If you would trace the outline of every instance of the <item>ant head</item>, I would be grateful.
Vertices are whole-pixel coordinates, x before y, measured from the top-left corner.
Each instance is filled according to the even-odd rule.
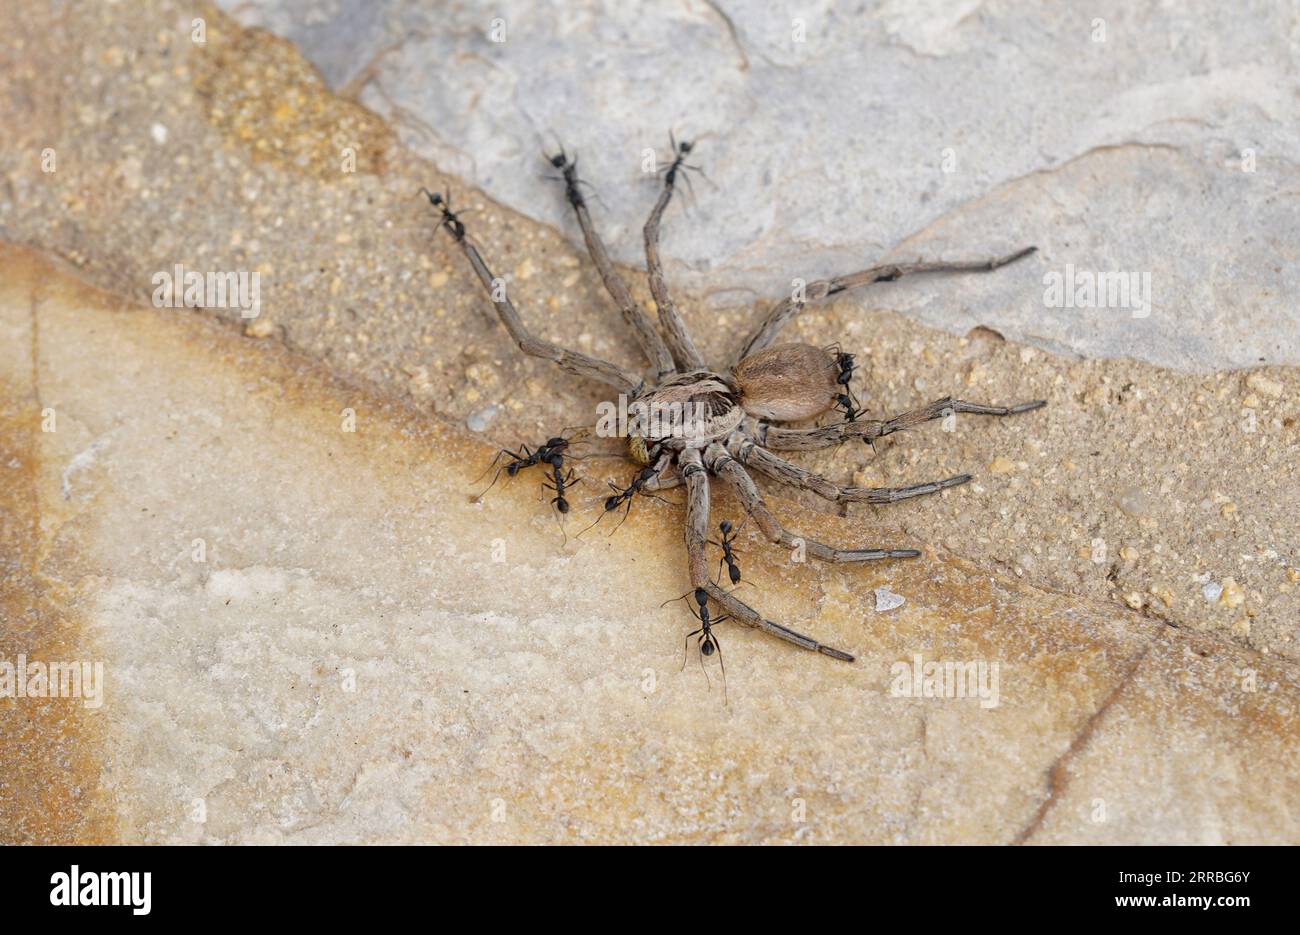
[[[693,145],[690,141],[682,141],[679,145],[679,153],[683,155],[689,154],[692,151]]]
[[[715,647],[712,638],[705,638],[700,645],[700,652],[705,656],[710,656],[714,653]]]
[[[559,452],[550,452],[546,458],[545,461],[553,467],[560,468],[563,463],[563,455]]]
[[[561,152],[550,158],[550,162],[556,169],[563,169],[567,163],[567,159],[565,154]]]
[[[851,402],[847,394],[839,394],[836,398],[839,405],[845,407],[846,409],[851,408]]]
[[[421,187],[418,191],[418,194],[422,194],[426,196],[432,205],[440,207],[444,204],[444,197],[440,193],[432,192],[425,187]]]
[[[562,437],[552,437],[545,442],[545,447],[550,448],[557,448],[567,446],[567,440]]]
[[[728,574],[732,584],[735,585],[739,584],[741,579],[741,573],[739,568],[735,564],[728,566]]]
[[[512,477],[516,475],[520,467],[519,462],[510,462],[506,467],[507,474]]]
[[[612,511],[618,508],[621,502],[619,496],[615,495],[607,497],[604,504],[605,511]]]
[[[694,592],[694,598],[699,606],[702,608],[707,605],[708,597],[707,591],[703,588],[696,588]]]
[[[639,471],[639,480],[643,482],[650,480],[656,473],[654,466],[648,466]]]
[[[725,534],[731,534],[734,525],[728,520],[723,520],[720,524],[721,531]]]

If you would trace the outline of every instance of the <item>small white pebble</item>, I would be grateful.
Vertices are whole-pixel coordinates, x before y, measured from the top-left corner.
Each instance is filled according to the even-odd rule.
[[[1216,603],[1223,591],[1223,584],[1211,581],[1203,585],[1202,589],[1202,593],[1205,600],[1210,603]]]
[[[160,123],[154,122],[150,128],[150,132],[153,139],[157,144],[161,145],[166,143],[168,136],[168,131],[166,127]]]
[[[492,403],[471,415],[467,419],[467,426],[471,431],[478,432],[483,432],[495,417],[499,408],[496,403]]]
[[[906,602],[903,596],[890,591],[888,587],[874,588],[875,602],[875,610],[878,612],[883,612],[891,610],[901,606]]]
[[[258,339],[270,337],[275,334],[276,330],[274,323],[268,317],[258,317],[247,322],[244,328],[244,334],[249,337]]]

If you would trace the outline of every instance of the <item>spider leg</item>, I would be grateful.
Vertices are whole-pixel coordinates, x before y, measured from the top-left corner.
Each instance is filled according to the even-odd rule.
[[[573,209],[590,255],[608,292],[622,313],[624,319],[633,332],[642,350],[656,371],[656,382],[675,369],[673,358],[659,333],[646,313],[632,296],[628,287],[610,260],[606,248],[594,227],[582,193],[576,167],[578,159],[569,160],[561,146],[560,152],[549,160],[562,174],[567,198]]]
[[[839,549],[793,534],[786,530],[767,508],[752,478],[721,444],[715,442],[707,448],[704,457],[709,470],[732,486],[749,515],[753,517],[763,533],[772,542],[792,549],[802,543],[807,554],[819,560],[834,563],[850,563],[891,558],[917,558],[921,553],[914,549]]]
[[[659,230],[662,216],[673,194],[677,172],[669,171],[665,176],[663,189],[643,228],[649,285],[655,301],[661,325],[664,331],[668,346],[679,370],[685,372],[705,369],[705,363],[684,325],[667,288],[659,252]],[[678,150],[674,145],[674,159]]]
[[[709,502],[708,478],[698,450],[688,449],[679,454],[678,465],[688,490],[686,538],[690,576],[693,587],[705,589],[711,598],[729,615],[740,622],[763,631],[805,649],[818,652],[843,661],[854,661],[851,655],[820,643],[813,639],[767,619],[729,592],[725,591],[709,579],[705,543],[708,536]]]
[[[643,490],[652,492],[665,490],[674,488],[684,483],[679,471],[675,468],[669,467],[662,471],[643,486]]]
[[[1036,251],[1036,247],[1029,247],[1005,256],[977,261],[939,261],[881,265],[843,276],[808,283],[801,297],[792,297],[783,301],[771,309],[767,315],[753,330],[734,359],[733,364],[772,344],[780,330],[803,310],[807,303],[817,301],[844,291],[877,282],[895,280],[907,275],[926,273],[971,272],[985,272],[992,271],[1016,261]]]
[[[860,438],[869,441],[934,420],[947,417],[951,413],[966,413],[991,416],[1005,416],[1022,414],[1044,407],[1046,400],[1036,400],[1007,407],[981,404],[945,397],[920,408],[902,413],[887,420],[865,420],[843,423],[812,429],[793,429],[760,423],[756,439],[763,447],[775,450],[810,450],[826,448],[853,438]]]
[[[971,478],[969,474],[958,475],[938,481],[898,488],[841,487],[822,476],[799,467],[770,453],[740,433],[734,433],[727,439],[727,447],[730,454],[743,465],[752,467],[773,480],[801,489],[806,489],[832,502],[843,503],[855,502],[890,503],[936,492],[968,482]]]
[[[645,382],[628,371],[613,364],[537,338],[524,325],[501,283],[493,275],[476,248],[467,238],[463,226],[444,205],[444,229],[461,248],[474,271],[486,289],[502,323],[523,353],[550,360],[568,372],[601,382],[631,396],[636,396]]]

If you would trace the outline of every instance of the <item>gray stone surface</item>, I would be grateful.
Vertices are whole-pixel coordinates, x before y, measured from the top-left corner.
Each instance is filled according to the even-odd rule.
[[[221,0],[246,23],[265,26],[295,41],[332,84],[394,121],[407,144],[502,202],[578,236],[539,155],[553,132],[581,154],[582,168],[605,202],[595,213],[619,260],[641,263],[640,226],[657,191],[642,168],[646,148],[667,152],[667,130],[699,140],[698,159],[713,183],[696,178],[693,204],[670,211],[663,245],[675,280],[724,301],[780,295],[796,276],[810,279],[855,269],[881,258],[977,256],[1035,242],[1041,255],[999,275],[878,286],[862,303],[892,308],[957,333],[981,323],[1044,348],[1102,357],[1129,356],[1184,369],[1300,362],[1298,166],[1300,17],[1296,3],[1167,3],[1136,10],[1121,2],[1064,5],[899,0],[838,9],[832,4],[665,3],[653,17],[635,4],[504,2],[422,4],[407,0]],[[1044,276],[1076,270],[1150,273],[1151,315],[1135,318],[1127,308],[1047,308]],[[504,42],[489,38],[496,17],[504,24]]]

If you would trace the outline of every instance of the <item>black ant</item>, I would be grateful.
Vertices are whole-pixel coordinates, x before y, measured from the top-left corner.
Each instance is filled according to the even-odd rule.
[[[843,351],[837,344],[829,346],[826,351],[834,354],[838,371],[836,383],[844,390],[835,396],[835,408],[843,413],[846,422],[855,422],[867,412],[866,407],[861,407],[851,387],[851,382],[857,368],[854,355]],[[863,440],[875,450],[874,439],[863,435]]]
[[[700,167],[686,163],[685,160],[693,150],[695,143],[688,141],[677,142],[670,130],[670,144],[674,157],[666,170],[659,170],[665,172],[665,188],[672,189],[677,179],[679,170],[689,170],[697,173],[703,178],[713,184],[704,173]],[[693,191],[688,175],[683,174],[682,179],[686,182],[688,190],[693,198]]]
[[[697,646],[700,656],[700,663],[708,681],[708,673],[704,666],[704,657],[713,655],[717,651],[724,690],[724,706],[727,702],[727,695],[725,669],[720,644],[712,631],[713,625],[731,619],[730,615],[711,617],[708,607],[709,594],[705,588],[697,588],[691,593],[699,609],[691,608],[692,615],[701,623],[701,627],[686,635],[684,643],[683,670],[685,666],[689,642],[692,637],[697,637]],[[665,602],[664,606],[677,600],[683,600],[687,595]]]
[[[456,214],[451,211],[450,194],[431,193],[427,188],[421,187],[419,193],[424,194],[433,206],[439,209],[442,214],[442,224],[451,234],[457,242],[461,242],[465,239],[466,233],[464,225],[459,219]]]
[[[835,398],[835,406],[844,413],[847,422],[854,422],[867,411],[860,407],[851,387],[851,383],[856,367],[854,355],[843,351],[837,343],[826,348],[827,352],[834,355],[838,372],[836,383],[843,389]]]
[[[547,462],[552,470],[552,482],[548,484],[544,481],[543,486],[555,492],[556,496],[551,501],[561,514],[568,514],[570,505],[564,494],[566,486],[574,484],[574,471],[570,469],[567,474],[563,473],[563,455],[557,452],[551,455]]]
[[[603,201],[590,183],[577,176],[578,156],[570,160],[561,143],[557,155],[546,157],[551,166],[560,172],[559,180],[565,183],[566,196],[571,205],[576,209],[585,208],[585,199],[580,189],[584,185],[591,189],[599,202],[603,205]]]
[[[855,396],[846,387],[846,392],[838,394],[836,398],[835,409],[843,413],[845,424],[856,422],[859,418],[867,413],[867,409],[859,406]],[[863,435],[862,439],[864,443],[871,447],[874,453],[876,449],[875,439],[869,435]]]
[[[558,435],[549,439],[535,450],[531,450],[528,445],[522,445],[519,451],[502,449],[483,473],[486,474],[504,455],[510,459],[505,465],[498,469],[493,481],[482,493],[473,498],[473,502],[479,502],[495,484],[503,469],[511,479],[522,470],[540,464],[554,465],[554,459],[559,458],[561,467],[564,452],[570,447],[570,440]]]
[[[675,140],[670,131],[670,141],[674,154],[674,159],[667,170],[665,182],[668,186],[672,186],[675,182],[678,170],[682,168],[692,169],[698,171],[698,167],[687,165],[684,159],[692,152],[693,144],[688,141],[682,141],[679,145]]]
[[[609,485],[616,493],[606,497],[602,514],[588,529],[592,528],[599,523],[603,516],[625,506],[624,516],[609,534],[613,535],[630,514],[632,499],[639,493],[645,495],[644,486],[659,475],[659,469],[652,464],[641,469],[636,476],[626,488],[620,488],[611,481]]]
[[[856,401],[851,392],[837,394],[835,407],[844,414],[846,422],[855,422],[858,418],[866,413],[865,408],[859,408]]]
[[[829,346],[826,350],[834,354],[836,359],[836,365],[839,371],[836,382],[847,390],[855,372],[856,366],[854,355],[843,351],[838,344]]]
[[[721,541],[708,540],[710,544],[719,546],[723,552],[718,569],[718,576],[720,579],[723,563],[727,566],[728,576],[733,586],[741,584],[741,571],[737,562],[733,543],[738,535],[738,531],[729,520],[723,520],[719,527],[722,534]]]

